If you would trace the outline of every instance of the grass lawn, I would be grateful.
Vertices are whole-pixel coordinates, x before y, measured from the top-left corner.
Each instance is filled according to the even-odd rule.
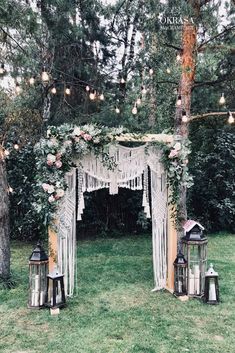
[[[206,305],[197,300],[192,300],[182,303],[166,291],[152,293],[153,281],[151,255],[151,237],[132,237],[117,239],[105,239],[78,242],[78,293],[76,297],[68,302],[68,306],[62,310],[58,317],[51,317],[48,310],[34,311],[27,309],[28,266],[27,261],[33,246],[20,243],[12,243],[12,270],[17,283],[14,289],[0,291],[0,353],[7,353],[157,353],[181,352],[200,353],[235,353],[235,287],[234,283],[235,265],[235,236],[221,233],[210,237],[209,244],[209,261],[213,262],[220,275],[221,303],[217,306]]]

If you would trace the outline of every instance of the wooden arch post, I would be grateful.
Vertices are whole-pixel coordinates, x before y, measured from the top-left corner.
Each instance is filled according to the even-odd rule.
[[[167,260],[167,278],[166,289],[173,293],[174,287],[174,270],[173,263],[176,257],[177,253],[177,232],[173,220],[173,210],[171,205],[168,205],[168,210],[167,227],[168,237]],[[132,142],[161,142],[169,144],[174,141],[173,135],[163,134],[147,134],[143,136],[135,134],[124,134],[115,138],[116,141],[121,142],[127,141]],[[57,264],[57,255],[58,251],[57,238],[57,233],[56,228],[49,227],[48,231],[49,257],[49,271],[52,272]],[[58,220],[54,220],[55,224],[58,225]],[[169,198],[169,192],[168,195]]]

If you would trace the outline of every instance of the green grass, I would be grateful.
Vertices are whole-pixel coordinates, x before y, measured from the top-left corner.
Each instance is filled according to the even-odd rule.
[[[235,262],[235,236],[221,233],[210,237],[209,244],[209,260],[213,262],[220,275],[221,303],[217,306],[209,306],[196,299],[183,303],[165,291],[152,293],[153,283],[151,256],[151,237],[134,237],[78,242],[78,294],[74,299],[69,301],[67,307],[63,309],[58,317],[52,317],[47,309],[38,311],[27,310],[27,301],[28,269],[27,260],[33,247],[18,242],[12,245],[12,267],[16,287],[10,290],[1,290],[0,295],[0,353],[7,353],[157,353],[182,352],[199,353],[235,353],[235,288],[234,284]]]

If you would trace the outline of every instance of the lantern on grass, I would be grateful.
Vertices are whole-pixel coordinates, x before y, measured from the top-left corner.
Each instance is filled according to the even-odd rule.
[[[64,275],[59,273],[57,269],[56,268],[53,272],[47,275],[47,288],[46,293],[45,306],[46,306],[50,308],[59,308],[65,306],[66,302],[65,298],[64,283]]]
[[[208,241],[206,237],[203,232],[205,228],[197,222],[192,220],[188,220],[183,227],[185,232],[185,236],[182,239],[183,253],[187,261],[187,292],[189,296],[196,297],[202,297],[204,293],[205,281],[205,274],[207,263],[207,245]]]
[[[210,266],[208,270],[205,275],[205,288],[204,301],[208,304],[218,304],[219,302],[219,292],[218,277],[218,273],[213,269],[213,265],[211,263]]]
[[[44,306],[45,301],[46,289],[46,281],[48,270],[48,258],[39,241],[36,247],[33,251],[29,259],[29,296],[28,307],[34,309],[32,308],[38,309]]]
[[[182,296],[187,294],[187,282],[186,284],[187,276],[187,262],[184,256],[181,252],[179,252],[174,262],[174,294],[177,296]]]

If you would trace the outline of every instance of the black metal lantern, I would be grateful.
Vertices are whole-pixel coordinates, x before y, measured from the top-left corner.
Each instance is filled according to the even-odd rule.
[[[46,289],[46,279],[48,271],[48,257],[45,252],[39,241],[36,247],[33,251],[29,259],[29,296],[28,307],[38,309],[44,306],[45,301]]]
[[[174,262],[174,294],[177,296],[182,296],[187,294],[187,281],[186,283],[187,275],[186,277],[187,269],[187,262],[184,256],[181,252],[179,252]]]
[[[64,275],[59,273],[56,269],[52,272],[52,273],[47,275],[47,288],[46,293],[45,306],[46,306],[50,308],[59,308],[65,306],[66,302],[65,296],[64,285]]]
[[[182,239],[183,253],[187,261],[187,295],[194,297],[202,297],[204,293],[205,283],[205,273],[207,265],[207,245],[208,241],[206,237],[203,232],[204,228],[197,222],[190,220],[185,223],[184,228],[186,234]]]
[[[208,270],[205,275],[205,288],[204,301],[208,304],[218,304],[219,302],[219,292],[218,277],[218,273],[213,269],[213,265],[211,263],[210,266]]]

